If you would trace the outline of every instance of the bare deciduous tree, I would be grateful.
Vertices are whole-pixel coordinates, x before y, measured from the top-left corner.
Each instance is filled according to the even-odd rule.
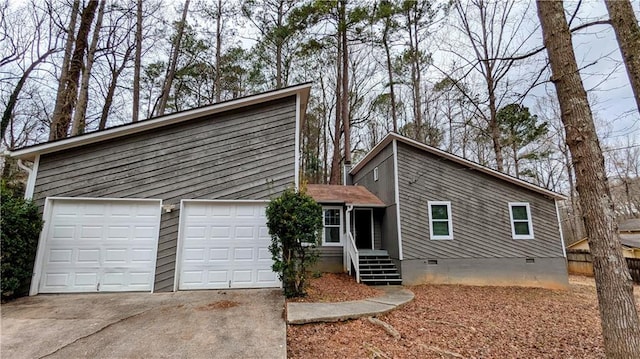
[[[593,261],[605,349],[608,358],[640,358],[640,323],[634,298],[632,281],[622,254],[613,204],[605,170],[604,159],[597,135],[592,114],[578,69],[573,48],[571,35],[564,11],[563,2],[538,0],[537,5],[546,47],[552,71],[552,81],[555,86],[561,110],[561,117],[565,127],[567,144],[571,152],[576,175],[577,190],[580,196],[589,245]]]
[[[170,59],[164,81],[160,98],[155,112],[157,116],[163,115],[165,111],[171,90],[176,71],[177,63],[181,48],[181,43],[185,28],[189,5],[190,0],[185,0],[182,12],[181,20],[178,22],[175,37],[172,46]]]
[[[612,25],[616,35],[617,39],[628,74],[639,112],[640,110],[640,27],[634,13],[630,0],[606,0],[605,2],[608,10]]]

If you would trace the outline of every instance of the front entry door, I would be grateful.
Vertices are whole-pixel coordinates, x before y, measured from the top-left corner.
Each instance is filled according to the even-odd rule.
[[[373,218],[371,209],[354,209],[354,230],[356,245],[358,249],[373,249]]]

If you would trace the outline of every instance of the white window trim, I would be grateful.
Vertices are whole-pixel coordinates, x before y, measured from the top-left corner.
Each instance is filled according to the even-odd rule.
[[[430,240],[453,240],[452,214],[451,203],[450,201],[428,201],[429,230],[430,234]],[[432,213],[432,205],[447,205],[447,213],[448,221],[447,219],[449,234],[447,235],[435,235],[433,232],[433,227],[432,222],[433,224]],[[439,220],[437,221],[443,222],[443,220]]]
[[[529,202],[509,202],[509,206],[510,222],[512,233],[512,239],[534,239],[534,234],[532,218],[530,208]],[[513,206],[523,206],[526,208],[527,216],[527,221],[529,228],[529,235],[517,235],[515,231],[513,212],[512,210]],[[525,222],[522,220],[517,220],[520,222]]]
[[[322,236],[322,246],[333,247],[342,247],[344,242],[343,237],[344,237],[343,232],[343,227],[345,226],[343,208],[338,206],[322,206],[322,219],[323,223]],[[340,225],[339,230],[340,236],[340,240],[338,243],[326,242],[325,237],[326,232],[325,229],[325,217],[324,210],[336,209],[339,210],[340,216]],[[329,227],[335,227],[334,225]]]

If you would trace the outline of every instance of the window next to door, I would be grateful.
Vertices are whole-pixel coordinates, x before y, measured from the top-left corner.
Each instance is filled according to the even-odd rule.
[[[322,246],[342,246],[342,225],[343,221],[342,208],[340,207],[323,207],[323,218],[324,228],[322,240]]]
[[[451,208],[451,202],[447,201],[428,201],[428,206],[430,237],[431,240],[449,240],[453,239]]]

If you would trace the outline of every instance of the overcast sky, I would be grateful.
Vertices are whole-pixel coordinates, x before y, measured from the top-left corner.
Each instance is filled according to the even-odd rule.
[[[592,64],[580,72],[586,89],[590,92],[593,112],[599,119],[609,124],[611,132],[607,142],[611,144],[625,140],[628,134],[636,144],[640,144],[640,118],[619,49],[613,29],[608,24],[587,29],[574,34],[573,40],[577,58],[581,67]],[[603,1],[588,0],[583,2],[574,24],[579,24],[591,21],[607,19],[608,15]],[[640,17],[640,2],[632,1],[637,18]],[[577,2],[566,2],[565,7],[572,12]]]

